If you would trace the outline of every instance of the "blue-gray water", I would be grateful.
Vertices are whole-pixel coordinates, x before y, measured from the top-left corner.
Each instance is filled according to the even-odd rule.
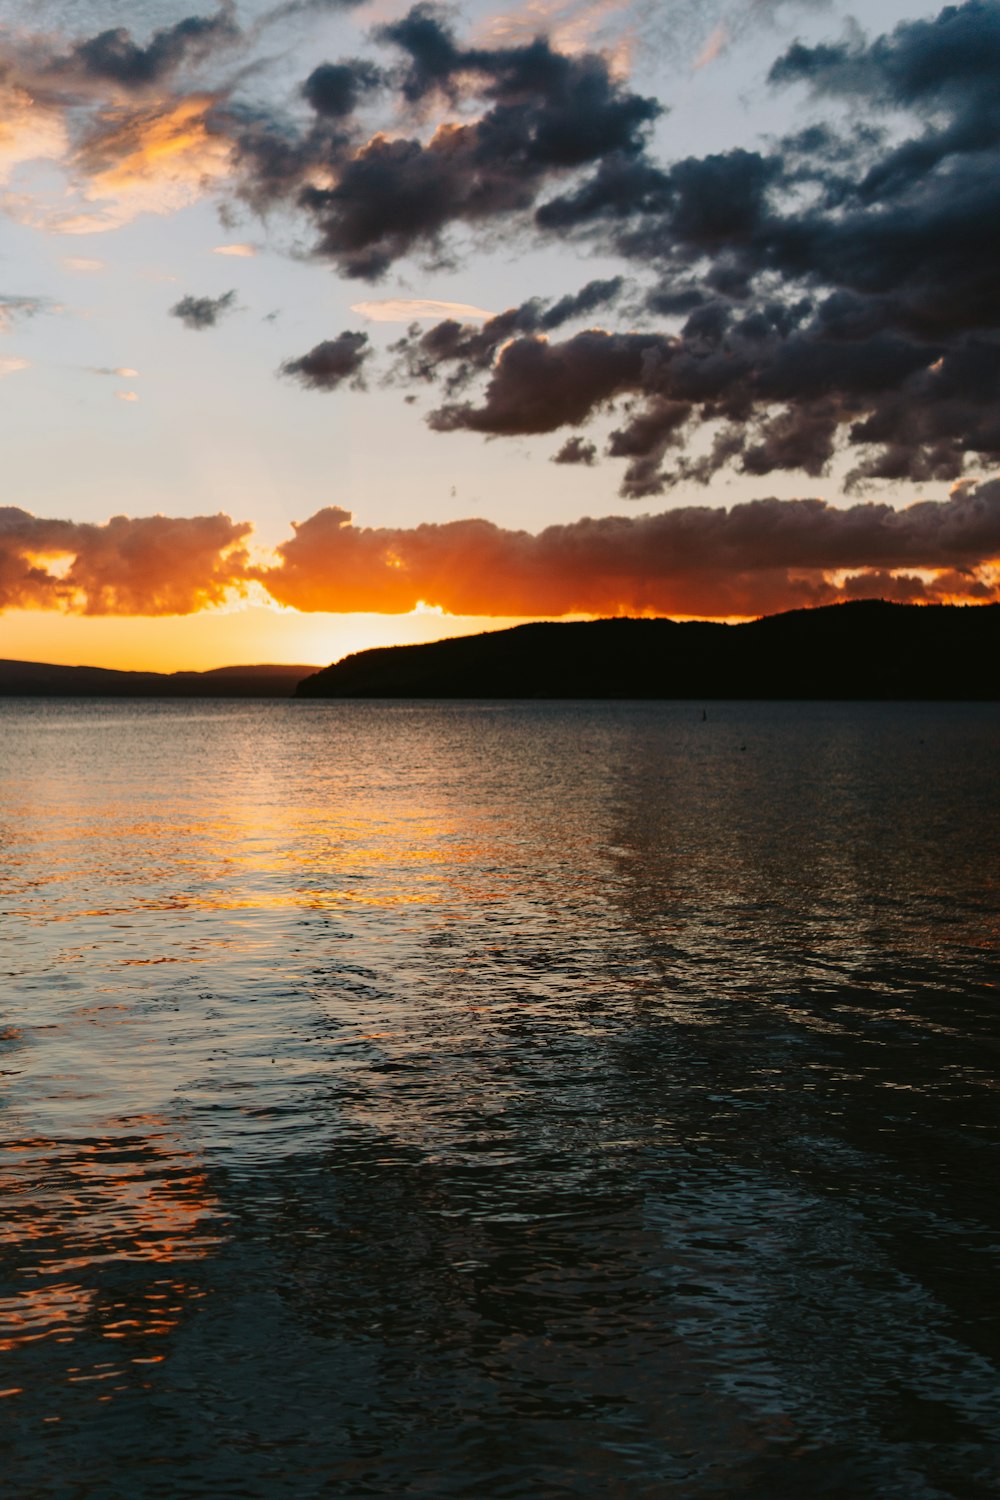
[[[0,701],[0,1202],[0,1467],[4,1500],[154,1500],[329,1497],[842,1497],[846,1500],[986,1500],[1000,1483],[997,1287],[996,1035],[1000,893],[1000,711],[996,705],[709,704],[570,704],[154,703]]]

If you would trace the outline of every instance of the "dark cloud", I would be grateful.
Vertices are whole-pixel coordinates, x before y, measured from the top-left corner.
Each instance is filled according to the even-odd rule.
[[[311,73],[303,86],[303,94],[318,115],[335,119],[342,119],[352,115],[365,97],[379,90],[384,81],[382,71],[365,59],[351,59],[335,64],[322,64]]]
[[[691,405],[683,401],[655,397],[621,428],[612,432],[608,446],[608,456],[628,459],[628,463],[622,485],[622,493],[629,498],[639,498],[660,493],[664,487],[662,466],[668,451],[679,444],[691,414]]]
[[[233,309],[235,305],[236,291],[234,289],[215,298],[186,296],[169,309],[170,315],[182,321],[188,328],[199,331],[215,326],[221,317]]]
[[[184,615],[224,601],[229,589],[243,589],[249,563],[243,542],[253,528],[222,515],[185,518],[116,516],[103,525],[39,518],[15,507],[0,508],[0,608],[55,608],[88,615]],[[49,567],[57,561],[68,566]]]
[[[679,482],[706,482],[725,465],[758,475],[784,469],[821,474],[840,443],[868,450],[852,482],[903,477],[952,478],[960,474],[967,451],[1000,454],[1000,348],[991,342],[965,340],[950,349],[881,331],[854,340],[827,336],[821,318],[784,305],[737,313],[718,301],[696,309],[679,335],[588,330],[556,343],[537,335],[510,337],[490,365],[481,400],[447,401],[429,414],[429,426],[438,431],[469,430],[493,437],[536,434],[584,424],[623,396],[637,403],[611,439],[609,454],[631,460],[622,491],[633,498],[657,493]],[[457,367],[464,381],[476,372],[460,325],[444,323],[421,336],[416,347],[429,361],[466,360]],[[701,428],[713,433],[709,446],[699,453],[693,443]],[[677,455],[671,467],[661,467],[668,452]]]
[[[336,389],[346,382],[356,389],[361,388],[363,380],[363,366],[371,352],[366,333],[345,330],[334,339],[322,342],[302,357],[286,361],[281,366],[280,373],[311,389],[329,391]]]
[[[376,34],[379,40],[393,44],[408,54],[410,62],[402,77],[402,93],[411,102],[416,102],[435,90],[456,94],[455,78],[460,71],[461,51],[439,8],[428,4],[417,4],[400,20],[379,28]]]
[[[371,2],[371,0],[286,0],[286,3],[279,4],[259,19],[258,26],[262,28],[302,15],[343,12],[356,9]]]
[[[228,102],[214,109],[213,121],[219,134],[225,136],[232,146],[238,195],[254,210],[265,217],[276,205],[293,202],[319,162],[334,167],[349,145],[349,136],[330,132],[330,122],[325,120],[304,135],[294,123],[265,108]]]
[[[49,71],[56,76],[111,84],[126,90],[142,90],[167,80],[184,65],[201,61],[222,46],[232,45],[241,36],[230,5],[226,5],[212,17],[188,17],[169,27],[156,31],[146,46],[136,43],[129,30],[123,27],[113,28],[75,44],[68,53],[52,61]]]
[[[943,106],[952,112],[965,116],[977,96],[996,108],[996,79],[1000,64],[1000,11],[993,0],[966,0],[965,4],[948,6],[934,19],[902,22],[893,32],[867,44],[859,35],[838,44],[809,47],[797,42],[772,66],[770,76],[772,83],[807,82],[816,92],[852,98],[859,97],[884,109],[889,106],[935,108]]]
[[[578,435],[570,436],[551,459],[553,463],[561,465],[582,465],[591,466],[596,462],[597,452],[595,445]]]
[[[476,374],[489,369],[498,350],[515,336],[553,331],[563,325],[613,303],[624,289],[624,278],[615,278],[591,280],[576,294],[568,294],[555,301],[534,298],[490,318],[482,324],[463,324],[451,318],[427,330],[413,324],[405,337],[390,347],[397,358],[396,373],[410,379],[432,381],[444,374],[449,392],[458,391]]]
[[[415,5],[402,19],[376,29],[376,39],[404,54],[405,62],[395,75],[396,85],[406,102],[416,106],[436,95],[454,104],[469,99],[487,100],[494,108],[486,115],[490,134],[501,132],[540,164],[575,168],[617,150],[633,154],[641,149],[646,127],[663,112],[657,101],[626,92],[612,79],[606,60],[597,53],[562,53],[542,34],[526,45],[491,48],[464,47],[459,43],[441,8],[427,3]]]
[[[821,474],[849,453],[850,485],[955,479],[1000,457],[1000,280],[995,273],[1000,207],[1000,0],[968,0],[879,36],[788,46],[769,72],[773,88],[799,89],[802,106],[821,114],[784,138],[662,163],[652,158],[651,130],[663,106],[631,90],[598,53],[561,51],[549,38],[512,46],[468,46],[440,9],[422,4],[370,33],[379,57],[324,60],[299,86],[286,115],[222,86],[214,95],[182,95],[175,139],[197,138],[185,180],[200,186],[231,149],[239,194],[259,211],[293,207],[306,219],[309,249],[347,277],[377,281],[407,256],[446,257],[452,229],[535,233],[542,241],[618,259],[623,273],[550,301],[531,297],[480,326],[451,321],[413,330],[393,348],[396,380],[441,383],[430,426],[497,437],[580,428],[615,407],[606,452],[623,463],[623,494],[642,499],[682,483],[706,483],[721,471]],[[67,77],[135,91],[161,82],[235,37],[233,10],[164,27],[143,45],[121,28],[79,43],[61,61]],[[75,135],[74,172],[113,182],[115,165],[128,162],[127,180],[145,179],[166,115],[118,103]],[[369,352],[343,335],[284,365],[284,373],[321,389],[356,380]],[[231,304],[224,299],[186,298],[171,311],[193,328],[209,327]],[[612,318],[628,284],[631,332],[595,329],[555,337],[575,320]],[[358,121],[359,110],[378,99],[387,129],[373,136]],[[280,5],[265,21],[320,5]]]
[[[722,616],[759,613],[853,597],[994,599],[1000,591],[981,568],[1000,555],[1000,482],[959,488],[946,502],[922,502],[901,510],[870,502],[839,510],[820,500],[759,500],[727,509],[688,506],[651,516],[590,519],[549,527],[535,535],[474,519],[406,528],[360,528],[341,507],[326,508],[294,528],[295,536],[278,548],[280,564],[255,574],[279,602],[304,610],[405,612],[421,599],[456,614],[527,616],[648,611]]]
[[[620,275],[612,278],[591,280],[578,293],[565,295],[554,303],[546,306],[540,317],[539,328],[545,331],[551,331],[572,320],[587,316],[593,312],[605,308],[616,300],[624,288],[624,278]]]
[[[403,19],[375,31],[376,39],[404,60],[386,71],[359,59],[322,65],[307,81],[304,89],[318,120],[304,135],[265,115],[233,120],[243,195],[257,207],[293,198],[312,221],[317,234],[313,252],[332,261],[345,276],[375,281],[406,254],[439,252],[442,235],[451,227],[484,225],[510,214],[527,214],[549,183],[612,154],[625,157],[640,154],[650,125],[662,111],[657,101],[633,93],[612,75],[606,60],[595,54],[563,54],[542,37],[527,46],[489,49],[463,48],[439,12],[428,6],[415,6]],[[418,107],[437,95],[468,111],[480,105],[479,118],[441,125],[428,140],[406,134],[379,134],[364,142],[355,138],[353,112],[365,96],[388,80],[403,104]]]
[[[647,277],[646,316],[683,321],[677,332],[589,333],[550,343],[530,301],[480,331],[445,322],[398,345],[414,380],[445,373],[447,399],[427,419],[438,432],[465,429],[494,437],[580,426],[624,396],[632,406],[611,437],[608,452],[627,461],[622,493],[641,498],[682,482],[707,482],[723,467],[757,475],[783,470],[821,475],[841,451],[856,454],[850,486],[898,479],[949,480],[1000,456],[1000,291],[995,252],[1000,222],[1000,2],[969,0],[928,21],[904,23],[884,37],[788,50],[770,72],[774,85],[806,83],[815,98],[848,97],[859,106],[842,128],[817,123],[763,149],[741,148],[661,165],[650,160],[643,141],[603,152],[577,173],[565,190],[536,204],[534,222],[545,235],[596,244]],[[460,48],[431,12],[420,9],[383,34],[410,56],[402,86],[413,101],[463,88],[463,66],[475,71],[477,54]],[[521,76],[491,55],[490,87],[501,92]],[[478,398],[456,399],[478,375],[483,384]],[[892,110],[903,116],[883,131],[878,119]]]
[[[483,402],[478,407],[469,402],[446,404],[430,414],[429,423],[436,431],[469,430],[496,437],[551,432],[565,425],[580,425],[617,396],[642,389],[658,355],[669,347],[662,336],[655,334],[612,334],[602,330],[589,330],[557,344],[540,337],[520,337],[504,345],[489,378]]]

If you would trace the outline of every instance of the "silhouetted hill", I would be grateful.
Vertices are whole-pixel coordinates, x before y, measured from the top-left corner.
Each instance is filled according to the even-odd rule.
[[[427,644],[374,649],[352,655],[299,683],[296,697],[526,698],[672,698],[997,699],[1000,693],[1000,606],[903,605],[871,600],[791,612],[737,625],[628,618],[579,623],[541,623]]]
[[[204,672],[182,672],[165,674],[7,660],[0,660],[0,695],[55,696],[178,697],[292,697],[298,681],[315,670],[309,665],[260,664],[224,667]]]

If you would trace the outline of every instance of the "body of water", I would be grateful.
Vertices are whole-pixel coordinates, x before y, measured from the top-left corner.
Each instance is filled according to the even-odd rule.
[[[996,705],[708,704],[602,704],[219,703],[2,700],[0,714],[0,1467],[9,1500],[307,1500],[325,1496],[498,1497],[987,1500],[1000,1484],[996,1038],[1000,917],[1000,708]]]

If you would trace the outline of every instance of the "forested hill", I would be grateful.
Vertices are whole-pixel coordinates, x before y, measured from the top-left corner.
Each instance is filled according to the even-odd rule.
[[[374,649],[352,655],[299,683],[296,697],[525,698],[662,698],[997,699],[1000,695],[1000,606],[903,605],[871,600],[790,612],[740,624],[621,618],[579,623],[542,623],[421,645]]]

